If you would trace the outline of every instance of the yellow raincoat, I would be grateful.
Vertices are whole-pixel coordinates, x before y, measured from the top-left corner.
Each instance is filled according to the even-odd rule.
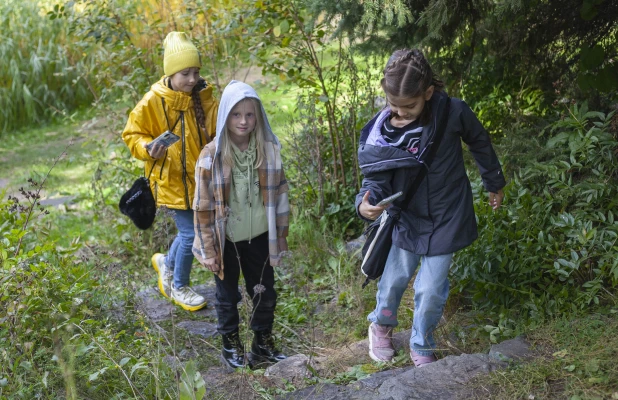
[[[199,92],[205,115],[207,135],[198,127],[191,94],[173,90],[167,86],[169,78],[163,77],[159,82],[155,83],[130,114],[122,136],[134,157],[145,162],[146,176],[152,170],[149,181],[158,207],[163,206],[174,209],[191,210],[195,188],[195,165],[202,148],[214,138],[216,131],[216,124],[218,108],[218,101],[212,96],[213,87],[209,85]],[[169,147],[164,157],[154,160],[143,146],[173,127],[173,133],[182,139]],[[185,118],[179,119],[182,111]]]

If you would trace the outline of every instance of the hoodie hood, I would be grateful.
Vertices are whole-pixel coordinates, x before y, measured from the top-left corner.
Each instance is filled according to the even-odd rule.
[[[158,96],[164,99],[167,106],[176,111],[186,111],[193,105],[191,94],[179,91],[175,91],[167,86],[168,77],[163,77],[151,86],[151,90]]]
[[[249,85],[243,82],[232,80],[226,87],[223,92],[220,100],[217,118],[217,132],[215,140],[216,144],[216,153],[220,153],[220,141],[230,112],[237,103],[247,98],[253,98],[259,101],[260,106],[260,110],[255,112],[261,112],[264,123],[264,140],[267,142],[272,142],[276,144],[279,149],[281,149],[281,145],[278,138],[273,133],[263,106],[261,100],[255,90]]]

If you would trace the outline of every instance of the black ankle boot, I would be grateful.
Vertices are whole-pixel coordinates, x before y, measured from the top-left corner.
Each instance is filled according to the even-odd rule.
[[[251,350],[253,360],[262,361],[267,361],[275,363],[288,358],[277,349],[276,349],[271,330],[269,328],[268,330],[254,331],[254,338],[252,343]]]
[[[222,357],[226,364],[233,368],[241,368],[246,366],[250,368],[252,367],[249,361],[246,359],[244,349],[240,339],[238,330],[227,334],[222,334],[223,347],[222,350]]]

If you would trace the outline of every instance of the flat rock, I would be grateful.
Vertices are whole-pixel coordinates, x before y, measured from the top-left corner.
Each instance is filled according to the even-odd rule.
[[[346,251],[350,256],[355,255],[359,258],[361,258],[361,254],[360,251],[362,248],[364,244],[366,239],[364,235],[362,233],[359,237],[350,241],[345,244],[345,249]]]
[[[206,383],[206,386],[212,388],[216,388],[220,386],[223,382],[226,377],[234,372],[230,369],[225,367],[213,367],[202,373],[201,374],[203,378]]]
[[[466,387],[465,383],[480,374],[487,374],[507,365],[485,354],[465,354],[460,356],[448,356],[422,368],[413,368],[386,380],[380,386],[375,399],[385,400],[432,399],[457,399],[470,397],[472,393],[472,389]]]
[[[178,354],[178,358],[181,360],[186,361],[190,360],[197,359],[199,356],[198,352],[193,349],[184,349]]]
[[[198,335],[203,337],[208,338],[215,336],[218,334],[216,325],[215,324],[203,321],[192,321],[188,320],[186,321],[182,321],[176,324],[177,327],[187,330],[191,334]]]
[[[519,336],[515,338],[495,345],[492,345],[490,350],[489,355],[500,361],[527,361],[533,359],[535,356],[534,352],[531,350],[530,345],[523,337]]]
[[[350,385],[352,388],[359,389],[367,389],[376,390],[380,386],[388,379],[392,378],[401,374],[415,367],[412,366],[408,366],[410,367],[392,369],[379,372],[373,374],[368,377],[355,382]]]
[[[176,305],[168,299],[162,296],[158,288],[150,288],[136,294],[140,310],[145,313],[148,318],[155,322],[169,320],[178,313],[185,312],[182,308]],[[197,285],[192,287],[197,293],[205,297],[207,301],[207,306],[200,310],[191,313],[194,315],[209,318],[216,318],[216,312],[214,309],[214,303],[216,298],[215,293],[215,287],[211,285]]]
[[[278,397],[275,399],[288,400],[341,400],[369,400],[374,398],[374,394],[372,391],[344,386],[340,386],[332,384],[320,384],[308,387],[301,390]]]
[[[410,399],[431,400],[466,399],[472,397],[474,388],[468,388],[465,384],[476,376],[490,373],[508,364],[498,361],[486,354],[465,354],[461,356],[448,356],[436,362],[421,368],[409,367],[379,372],[369,377],[346,386],[341,386],[330,384],[320,384],[287,394],[279,399],[343,400],[347,399],[370,400],[406,400]]]
[[[62,196],[58,197],[42,199],[39,201],[40,205],[45,206],[52,206],[57,207],[64,204],[70,203],[77,197],[75,196]]]
[[[309,357],[303,354],[296,354],[268,367],[263,376],[274,378],[279,378],[286,379],[290,381],[300,378],[307,378],[312,376],[312,374],[308,368],[309,361]]]
[[[321,383],[277,398],[280,399],[341,400],[346,399],[357,400],[406,400],[410,399],[431,400],[467,399],[475,397],[475,388],[465,385],[471,380],[480,375],[485,375],[510,365],[504,360],[527,361],[535,356],[527,342],[523,338],[519,337],[493,346],[489,354],[465,354],[458,356],[448,356],[421,368],[409,367],[378,372],[368,377],[345,386]],[[346,351],[356,357],[356,364],[364,362],[367,351],[367,341],[365,340],[350,345],[322,361],[326,363],[347,357]],[[408,350],[409,330],[396,333],[393,337],[395,348]]]
[[[165,321],[171,319],[175,311],[180,308],[176,306],[169,300],[162,296],[158,288],[150,288],[148,289],[137,293],[136,297],[138,301],[138,307],[148,318],[155,322]]]

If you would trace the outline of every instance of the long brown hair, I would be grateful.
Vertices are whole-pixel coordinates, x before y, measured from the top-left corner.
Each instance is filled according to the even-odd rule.
[[[206,117],[202,105],[200,95],[200,91],[206,87],[206,83],[204,79],[200,77],[197,84],[194,87],[191,94],[193,101],[194,109],[198,126],[198,130],[203,130],[206,139],[208,143],[211,139],[206,129]]]
[[[434,90],[439,91],[443,90],[444,84],[433,72],[431,66],[420,49],[402,49],[394,52],[389,59],[383,72],[383,77],[381,81],[381,85],[385,94],[398,97],[414,98],[423,95],[430,86],[434,85]],[[421,122],[425,124],[431,113],[429,102],[426,105],[421,116]]]

